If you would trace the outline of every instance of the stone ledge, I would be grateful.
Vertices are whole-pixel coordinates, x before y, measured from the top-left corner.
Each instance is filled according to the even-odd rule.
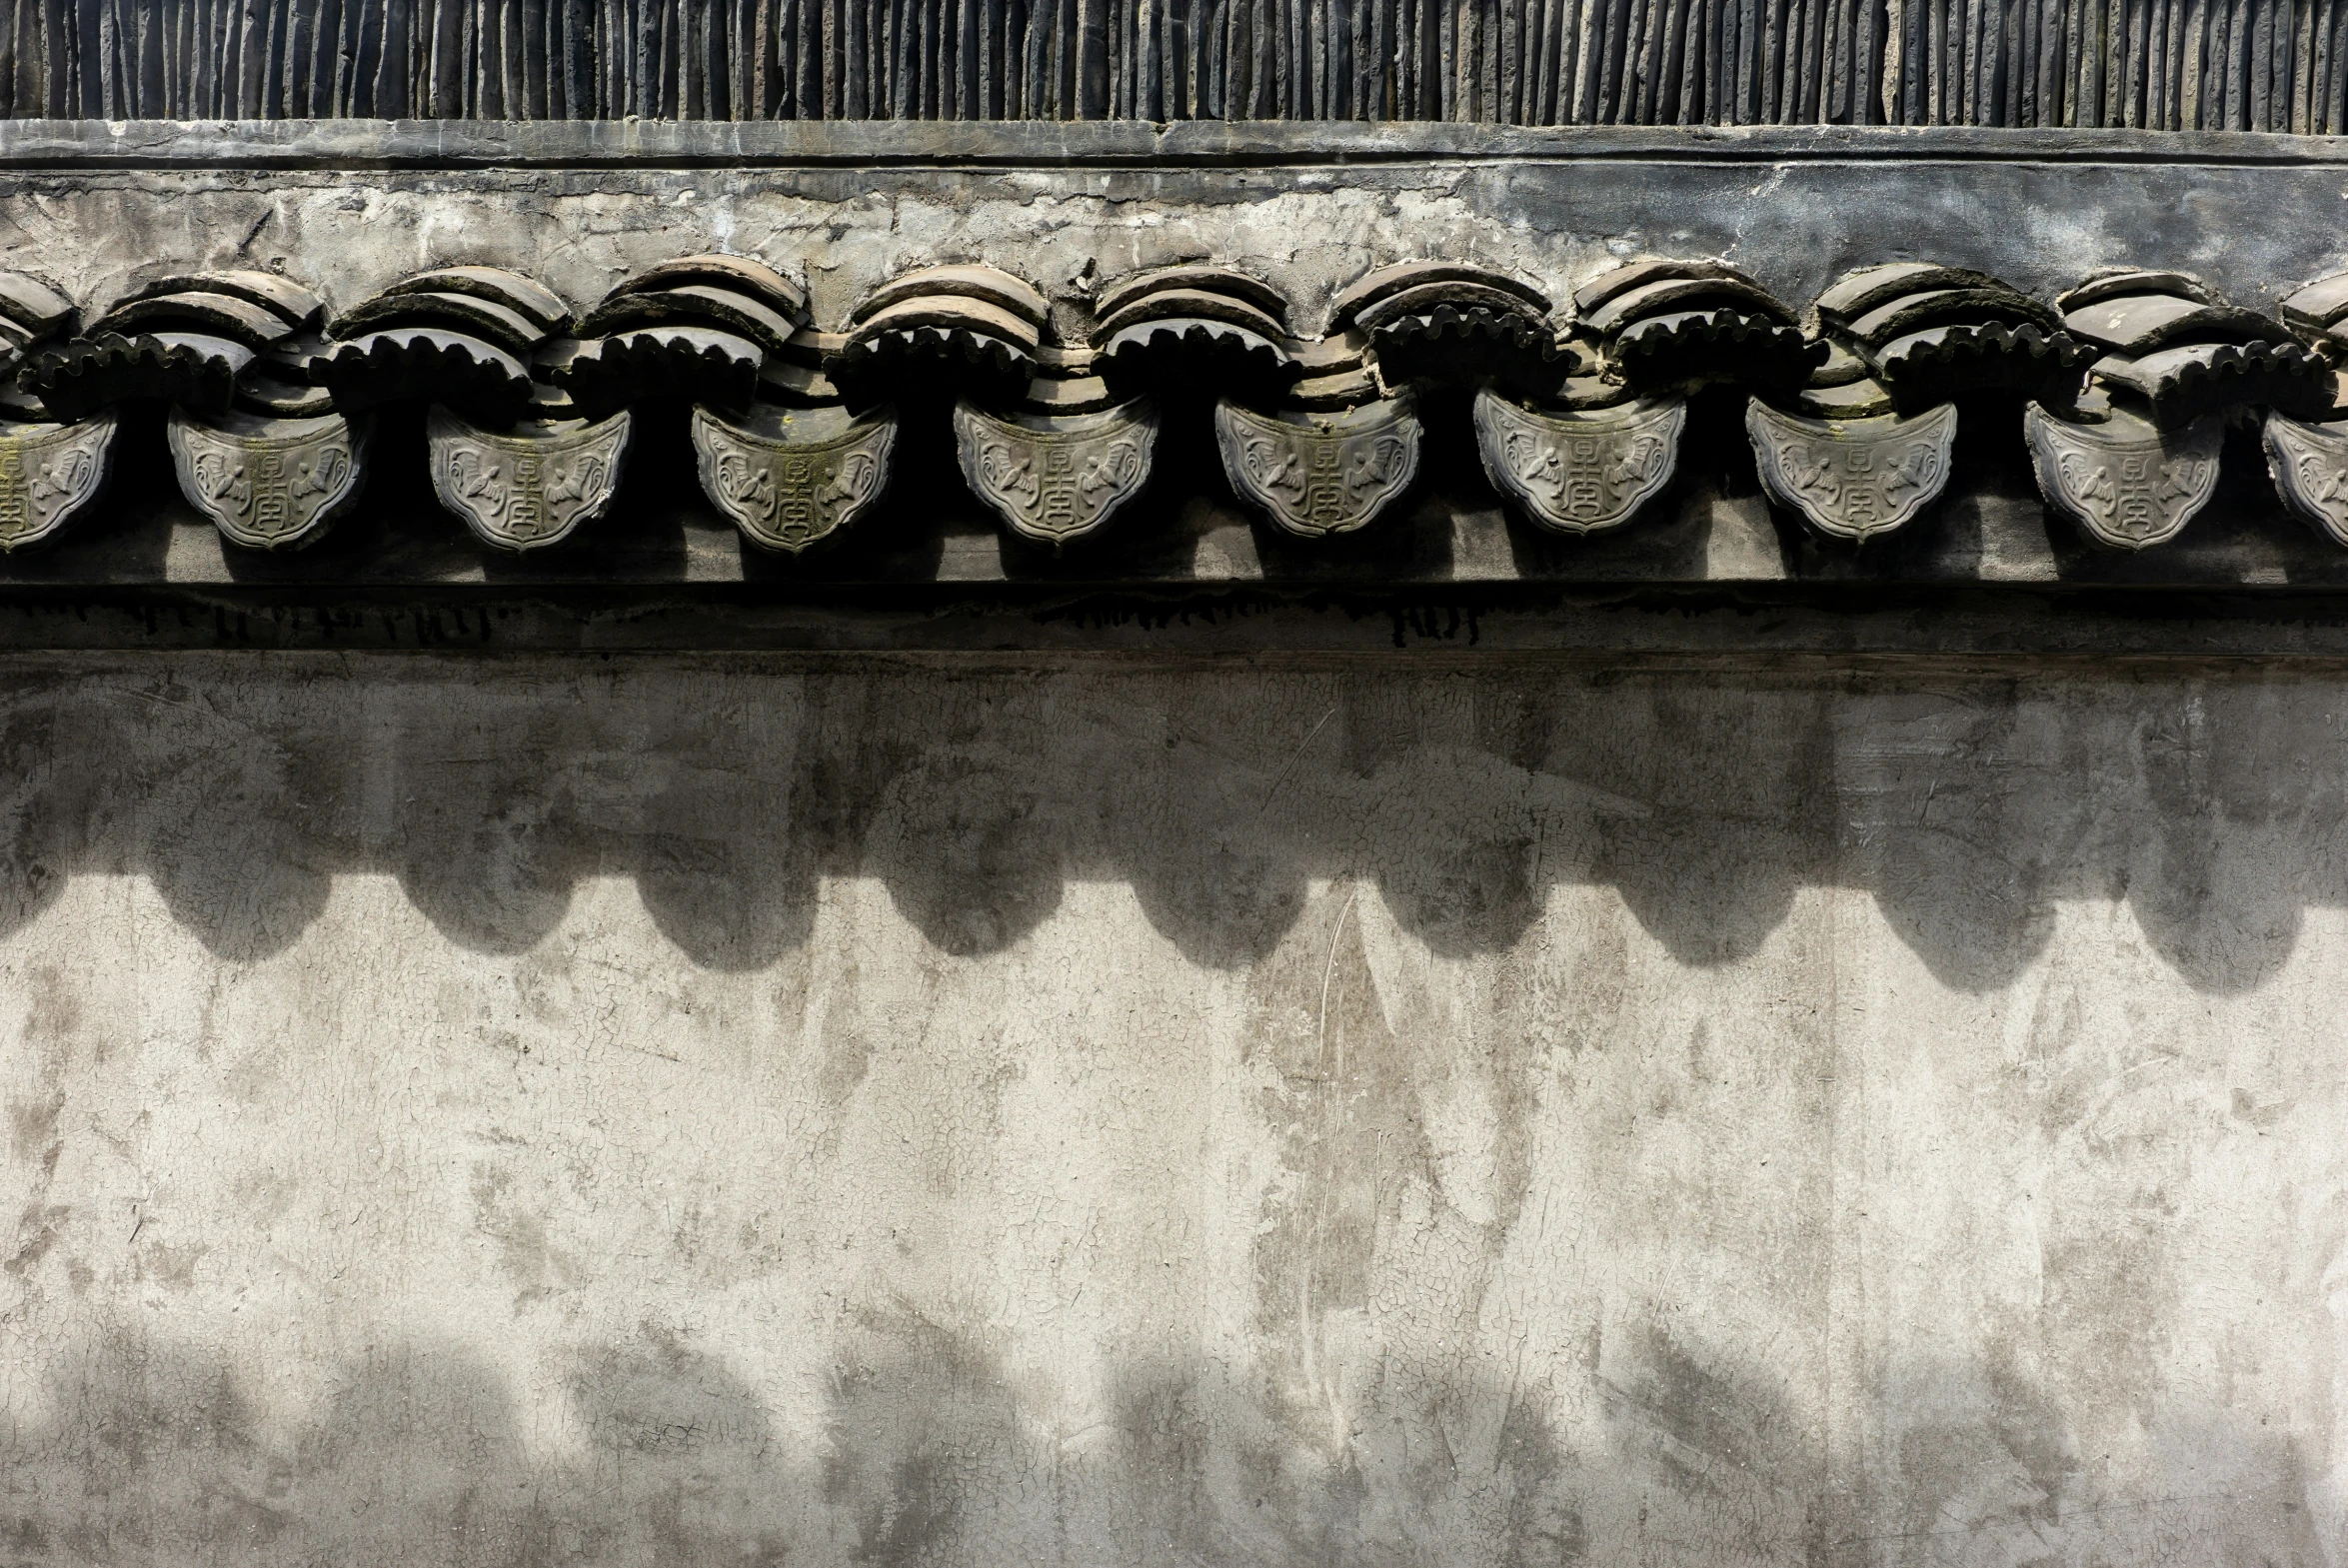
[[[1963,162],[2271,167],[2348,167],[2348,139],[2251,132],[2002,129],[1958,126],[1530,127],[1432,122],[1307,122],[558,121],[0,121],[0,168],[345,169],[694,167],[1296,166],[1437,162]]]

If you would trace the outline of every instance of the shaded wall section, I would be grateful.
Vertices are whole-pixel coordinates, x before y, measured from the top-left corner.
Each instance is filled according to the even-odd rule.
[[[2348,686],[2337,674],[1860,677],[1355,666],[1334,672],[794,666],[776,661],[201,657],[13,660],[0,675],[0,1073],[9,1112],[0,1247],[0,1539],[12,1564],[1743,1564],[2146,1563],[2338,1565],[2348,1519],[2340,1268],[2348,1198],[2338,973],[2348,950]]]

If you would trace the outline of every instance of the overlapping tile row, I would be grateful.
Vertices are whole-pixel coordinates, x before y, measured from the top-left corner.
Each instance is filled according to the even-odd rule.
[[[1966,268],[1907,260],[1846,273],[1801,312],[1717,258],[1634,258],[1566,289],[1463,261],[1424,258],[1374,269],[1337,294],[1317,331],[1302,330],[1294,302],[1246,268],[1201,261],[1160,268],[1057,301],[1005,270],[978,262],[922,268],[873,287],[829,330],[785,271],[755,257],[695,254],[628,276],[584,310],[513,271],[458,265],[399,279],[334,315],[300,282],[255,270],[160,276],[86,316],[50,282],[0,273],[0,550],[34,546],[74,526],[119,460],[126,404],[166,404],[165,439],[185,498],[239,548],[274,552],[308,545],[346,516],[366,481],[380,411],[406,404],[422,410],[434,494],[487,548],[517,554],[554,548],[607,519],[647,413],[686,409],[701,488],[752,546],[790,558],[825,546],[870,517],[919,432],[950,440],[963,482],[1013,536],[1052,550],[1114,537],[1153,478],[1168,429],[1208,436],[1232,495],[1269,530],[1310,542],[1371,530],[1425,477],[1429,422],[1464,422],[1484,478],[1534,526],[1575,538],[1634,526],[1678,471],[1693,398],[1739,400],[1757,479],[1772,500],[1826,540],[1851,547],[1928,522],[1952,475],[1960,419],[1990,419],[2025,442],[2044,500],[2098,545],[2137,551],[2175,539],[2212,496],[2228,424],[2258,428],[2282,505],[2348,549],[2348,274],[2292,289],[2273,314],[2227,302],[2181,271],[2109,269],[2046,301]]]
[[[2337,0],[25,0],[0,12],[0,116],[105,120],[305,118],[815,120],[1438,120],[1524,124],[1953,124],[2339,133],[2348,122],[2348,7]]]

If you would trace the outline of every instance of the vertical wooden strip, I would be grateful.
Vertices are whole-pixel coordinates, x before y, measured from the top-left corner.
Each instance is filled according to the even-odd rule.
[[[739,0],[695,0],[700,12],[699,23],[701,31],[697,54],[698,68],[702,76],[700,115],[711,120],[733,119],[734,31],[730,20],[739,7]],[[531,0],[521,0],[526,7]]]
[[[1679,14],[1687,0],[1651,0],[1644,33],[1639,90],[1638,123],[1654,125],[1670,124],[1676,112],[1675,100],[1679,62],[1675,47]]]
[[[255,118],[265,64],[265,18],[249,3],[236,9],[233,22],[236,39],[232,97],[226,116],[235,119]],[[99,68],[84,92],[94,89],[102,93],[106,85],[104,42],[100,41],[99,48],[84,57]],[[85,3],[84,9],[95,19],[104,14],[100,6]],[[103,114],[103,99],[97,104]]]
[[[1190,0],[1161,0],[1157,7],[1158,31],[1157,52],[1164,80],[1158,90],[1163,107],[1157,118],[1168,121],[1194,118],[1190,103],[1192,87],[1189,27]]]
[[[38,11],[32,0],[9,0],[5,7],[0,7],[0,118],[38,118],[38,108],[28,87],[32,77],[25,67],[39,46],[31,26]]]
[[[2189,0],[2166,0],[2162,48],[2163,68],[2160,90],[2159,116],[2153,123],[2161,129],[2176,130],[2184,129],[2184,94],[2189,54],[2196,52],[2188,26]]]
[[[1025,46],[1026,104],[1023,113],[1026,118],[1041,119],[1050,117],[1047,77],[1050,67],[1049,38],[1058,8],[1052,0],[1031,0]]]
[[[1619,123],[1642,124],[1646,117],[1645,89],[1652,74],[1651,60],[1654,44],[1653,37],[1664,0],[1632,0],[1627,19],[1624,38],[1624,61],[1616,118]]]
[[[505,101],[506,120],[526,120],[532,110],[521,60],[532,41],[521,0],[500,0],[498,7],[498,96]],[[693,5],[707,5],[707,0],[685,0]],[[390,0],[394,6],[400,0]]]
[[[2310,135],[2313,121],[2310,108],[2314,87],[2312,71],[2314,51],[2314,0],[2294,0],[2290,48],[2289,69],[2291,88],[2286,128],[2295,135]]]
[[[590,0],[596,6],[595,27],[597,74],[595,110],[597,117],[621,118],[633,110],[629,87],[629,73],[633,50],[633,36],[628,32],[625,0]]]
[[[2312,90],[2311,68],[2313,51],[2313,7],[2310,0],[2293,0],[2287,65],[2289,89],[2283,127],[2292,134],[2309,135],[2309,101]]]
[[[1197,100],[1199,116],[1218,119],[1235,118],[1230,106],[1233,77],[1232,47],[1238,22],[1234,0],[1197,0],[1192,22],[1193,54],[1197,64]]]
[[[1825,0],[1822,28],[1822,58],[1818,116],[1822,123],[1851,124],[1852,76],[1855,22],[1851,0]]]
[[[1599,70],[1596,41],[1606,0],[1578,0],[1578,12],[1572,38],[1572,61],[1565,115],[1566,123],[1589,124],[1594,117],[1596,78]]]
[[[1596,119],[1601,123],[1620,123],[1624,76],[1627,68],[1625,58],[1630,52],[1633,0],[1608,0],[1603,9],[1602,57],[1601,78],[1598,86]],[[1635,66],[1635,57],[1631,55],[1627,65]]]
[[[2004,0],[2002,25],[2005,42],[2001,96],[2001,125],[2018,128],[2026,124],[2024,104],[2035,100],[2036,0]]]
[[[67,0],[41,0],[40,56],[45,68],[41,106],[45,118],[68,118],[74,111],[73,85],[69,72],[68,30],[71,24]],[[208,37],[198,55],[200,69],[209,72],[215,55]]]
[[[547,37],[547,0],[520,0],[521,35],[517,38],[520,72],[520,113],[530,119],[547,119],[549,112],[548,58],[545,45]]]
[[[2125,128],[2127,121],[2127,95],[2132,6],[2136,0],[2101,0],[2104,46],[2098,124],[2107,128]]]
[[[1192,88],[1191,113],[1198,118],[1224,118],[1225,112],[1229,0],[1191,0],[1189,32]]]
[[[2071,0],[2071,5],[2078,13],[2078,48],[2070,58],[2078,62],[2078,78],[2073,94],[2076,98],[2076,115],[2071,122],[2084,130],[2098,125],[2104,112],[2104,3],[2099,0]]]
[[[544,114],[549,119],[568,119],[570,58],[569,53],[569,11],[576,0],[544,0],[541,10],[541,26],[532,46],[543,55],[542,69],[545,83]]]
[[[1958,62],[1959,101],[1957,115],[1959,123],[1973,125],[1984,123],[1981,99],[1987,41],[1985,14],[1992,0],[1955,0],[1960,17],[1955,46]]]
[[[2348,93],[2348,61],[2343,58],[2343,18],[2348,16],[2348,7],[2335,0],[2324,0],[2318,35],[2325,41],[2320,73],[2323,84],[2321,135],[2340,135],[2343,130],[2344,93]]]
[[[2311,0],[2307,68],[2308,78],[2307,135],[2329,135],[2327,124],[2328,70],[2331,53],[2330,27],[2333,8],[2331,0]]]
[[[1898,91],[1891,52],[1893,37],[1893,14],[1886,0],[1861,0],[1862,15],[1866,17],[1865,46],[1869,63],[1869,79],[1881,85],[1870,91],[1868,110],[1871,123],[1898,123],[1900,118],[1896,110]]]
[[[1838,118],[1835,96],[1835,84],[1842,69],[1839,58],[1843,37],[1840,19],[1844,0],[1813,0],[1815,47],[1814,58],[1808,65],[1812,81],[1806,92],[1810,115],[1816,123],[1834,123]]]
[[[2139,104],[2143,90],[2143,10],[2150,0],[2111,0],[2114,42],[2112,71],[2107,89],[2107,122],[2128,129],[2138,128],[2140,118]]]
[[[1787,26],[1786,96],[1785,119],[1788,123],[1814,123],[1819,119],[1820,69],[1823,59],[1824,12],[1826,0],[1794,0],[1793,14]]]
[[[139,0],[139,117],[143,120],[162,120],[169,116],[171,99],[171,30],[176,22],[175,0]],[[289,15],[289,45],[297,38],[303,42],[303,68],[310,66],[310,16],[304,13],[298,21]],[[294,77],[289,60],[282,90],[289,115],[294,112]],[[301,0],[304,12],[309,12],[316,0]]]
[[[1478,32],[1479,120],[1490,123],[1506,123],[1512,119],[1511,100],[1514,73],[1512,57],[1519,46],[1514,38],[1522,19],[1522,0],[1487,0]]]
[[[2217,129],[2222,113],[2222,94],[2218,84],[2222,74],[2222,39],[2226,7],[2225,0],[2194,0],[2193,8],[2200,21],[2196,89],[2190,123],[2193,129]]]
[[[848,86],[852,76],[858,75],[844,8],[834,0],[795,0],[792,54],[785,65],[790,111],[794,118],[810,119],[847,117]]]
[[[1283,41],[1279,113],[1282,119],[1304,119],[1312,117],[1316,82],[1312,64],[1312,36],[1308,23],[1314,0],[1279,0],[1281,19],[1280,37]]]
[[[1733,74],[1730,52],[1733,45],[1733,19],[1736,8],[1727,0],[1704,0],[1705,51],[1703,123],[1718,125],[1729,123],[1731,119],[1728,103]]]
[[[474,8],[476,31],[474,41],[475,112],[483,118],[496,119],[506,117],[505,62],[505,0],[481,0]]]
[[[2246,113],[2242,128],[2254,130],[2269,129],[2269,61],[2273,15],[2272,0],[2252,5],[2247,34],[2245,99]]]
[[[817,0],[776,0],[777,45],[774,98],[769,110],[770,117],[790,119],[812,118],[810,101],[821,88],[810,81],[811,71],[820,83],[822,52],[822,7]]]
[[[1545,74],[1553,7],[1550,0],[1521,0],[1517,93],[1514,119],[1521,124],[1540,124],[1544,121],[1543,108]]]
[[[2250,129],[2250,115],[2253,98],[2249,83],[2249,51],[2251,46],[2252,24],[2248,11],[2255,0],[2231,0],[2225,48],[2226,90],[2223,124],[2226,129]]]
[[[2289,0],[2268,0],[2259,7],[2259,23],[2257,67],[2253,82],[2259,98],[2259,112],[2252,129],[2271,132],[2281,129],[2287,110],[2288,97],[2287,74],[2283,58],[2290,32]]]
[[[1127,106],[1124,113],[1131,118],[1154,122],[1166,118],[1152,103],[1163,96],[1159,85],[1165,71],[1159,54],[1163,0],[1125,0],[1127,31],[1121,44],[1125,58],[1121,71]]]
[[[1757,67],[1761,35],[1760,12],[1761,0],[1733,0],[1736,7],[1736,36],[1731,107],[1727,123],[1748,124],[1754,121],[1760,86]]]
[[[117,67],[119,23],[116,0],[82,0],[83,9],[89,13],[96,43],[88,58],[94,62],[94,102],[97,108],[96,117],[110,120],[126,118],[118,105],[120,72]],[[253,23],[248,16],[246,24],[249,30]]]
[[[1660,39],[1669,0],[1634,0],[1626,43],[1627,61],[1620,116],[1625,124],[1652,124],[1655,112],[1655,92],[1661,72]]]
[[[1794,117],[1801,123],[1816,123],[1823,118],[1823,73],[1825,41],[1825,15],[1829,0],[1802,0],[1803,13],[1798,37],[1799,55],[1796,80]]]
[[[814,70],[802,67],[801,78],[816,94],[811,116],[860,119],[873,117],[871,16],[869,6],[847,0],[802,0],[815,5],[818,13],[811,27],[803,24],[803,33],[820,53]]]
[[[1788,26],[1787,99],[1785,118],[1788,123],[1814,123],[1818,118],[1819,63],[1822,58],[1822,16],[1824,0],[1795,0],[1794,15]]]
[[[1298,54],[1299,68],[1309,72],[1309,81],[1299,95],[1298,116],[1319,119],[1328,118],[1331,113],[1329,92],[1334,40],[1326,24],[1334,20],[1338,9],[1327,0],[1293,0],[1301,44]]]
[[[1933,0],[1934,33],[1932,55],[1933,124],[1958,124],[1963,122],[1963,0]]]
[[[284,0],[270,7],[267,30],[268,40],[259,110],[263,118],[280,119],[295,115],[293,83],[298,32],[304,5]],[[129,25],[125,65],[129,76],[126,108],[134,115],[146,113],[143,105],[150,101],[143,86],[147,68],[149,0],[129,0],[126,16]]]
[[[175,106],[181,90],[180,74],[186,58],[180,35],[184,0],[150,0],[149,9],[155,36],[156,74],[141,113],[152,118],[180,118]],[[0,117],[11,117],[18,82],[17,47],[21,22],[35,13],[31,0],[10,0],[0,8],[0,49],[6,56],[0,63]]]
[[[652,81],[658,65],[657,28],[657,0],[614,0],[614,57],[625,64],[619,83],[621,114],[649,117],[652,107]],[[479,83],[478,68],[473,74]]]
[[[923,118],[934,120],[951,117],[953,108],[950,87],[951,40],[948,31],[953,14],[952,0],[923,0],[922,17],[924,47],[921,56],[923,75]]]
[[[2200,129],[2226,129],[2226,105],[2228,90],[2227,42],[2230,36],[2232,0],[2206,0],[2207,29],[2204,36],[2203,85],[2200,113]]]
[[[2327,46],[2323,76],[2325,83],[2322,135],[2338,135],[2348,128],[2348,38],[2344,38],[2344,29],[2348,29],[2348,7],[2339,0],[2325,0],[2325,19],[2323,31]]]
[[[2262,8],[2261,58],[2264,114],[2256,128],[2271,132],[2284,130],[2288,118],[2289,70],[2287,59],[2291,27],[2290,0],[2269,0]]]
[[[131,112],[137,118],[160,118],[164,94],[163,49],[165,0],[132,0],[134,15],[134,71],[131,82]]]
[[[465,19],[469,8],[460,0],[434,0],[429,11],[429,28],[419,27],[419,40],[428,38],[428,69],[430,88],[423,112],[432,118],[462,118],[465,110],[462,78],[460,74]]]
[[[101,23],[103,73],[101,89],[109,120],[133,118],[136,71],[136,27],[135,0],[83,0],[103,7]],[[256,94],[256,106],[251,117],[264,118],[257,102],[269,85],[266,68],[270,16],[257,17],[253,27],[261,42],[264,62]]]
[[[2005,128],[2019,124],[2019,100],[2026,67],[2024,59],[2024,35],[2020,13],[2023,0],[1992,0],[1998,41],[1993,89],[1992,123]]]
[[[2019,31],[2019,77],[2013,99],[2013,125],[2034,128],[2041,124],[2045,64],[2043,54],[2046,38],[2044,19],[2047,0],[2024,0],[2017,11],[2016,24]]]
[[[2028,123],[2035,127],[2052,127],[2060,123],[2060,91],[2062,8],[2061,0],[2033,0],[2033,113]]]
[[[1674,48],[1678,61],[1677,79],[1672,107],[1673,123],[1683,126],[1700,123],[1703,115],[1703,73],[1705,69],[1705,14],[1709,7],[1700,0],[1685,0],[1676,7],[1677,20]]]
[[[1983,124],[2009,128],[2013,123],[2014,107],[2012,101],[2018,77],[2016,54],[2017,34],[2015,11],[2017,0],[1985,0],[1987,13],[1984,20],[1988,68],[1982,91]]]
[[[2064,0],[2057,22],[2061,30],[2060,41],[2056,49],[2058,78],[2060,82],[2055,124],[2068,127],[2077,125],[2080,75],[2079,60],[2085,37],[2083,0]]]
[[[1081,65],[1083,80],[1079,109],[1080,116],[1090,119],[1105,117],[1107,110],[1108,63],[1107,57],[1108,23],[1106,0],[1083,0],[1084,21]]]
[[[1026,0],[1007,0],[1001,7],[1001,36],[998,46],[999,69],[1001,76],[1001,99],[995,110],[999,117],[1009,119],[1028,118],[1026,100],[1027,82],[1026,41],[1028,10]]]
[[[2037,0],[2037,112],[2036,125],[2052,128],[2061,125],[2065,61],[2064,46],[2067,0]]]
[[[1828,119],[1831,22],[1839,0],[1803,0],[1804,13],[1799,36],[1800,51],[1795,97],[1799,123],[1823,123]]]
[[[2175,87],[2177,110],[2178,129],[2200,129],[2203,123],[2201,103],[2206,77],[2208,9],[2207,0],[2179,0],[2179,9],[2183,12],[2182,40]]]
[[[2180,46],[2172,72],[2173,124],[2180,129],[2198,129],[2201,123],[2200,102],[2203,80],[2204,43],[2207,14],[2206,0],[2176,0],[2172,10],[2181,18],[2179,28]]]
[[[1431,31],[1435,16],[1427,7],[1431,0],[1401,0],[1401,73],[1405,74],[1401,87],[1401,100],[1409,107],[1403,112],[1413,120],[1426,120],[1434,111],[1430,106],[1430,94],[1434,94],[1434,68],[1429,64],[1435,49]]]

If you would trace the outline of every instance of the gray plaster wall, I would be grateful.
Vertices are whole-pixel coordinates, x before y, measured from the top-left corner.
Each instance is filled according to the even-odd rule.
[[[2104,265],[2182,266],[2257,307],[2348,264],[2348,154],[2338,139],[2223,133],[1981,131],[1969,128],[1537,129],[1482,126],[540,122],[524,124],[337,122],[0,124],[0,265],[46,275],[88,306],[163,268],[255,266],[287,272],[345,309],[403,275],[470,262],[520,269],[582,307],[643,266],[706,249],[753,254],[808,280],[818,324],[838,328],[863,292],[900,272],[945,261],[988,260],[1080,305],[1097,284],[1146,267],[1201,257],[1244,265],[1290,293],[1298,331],[1319,331],[1336,290],[1376,266],[1422,256],[1461,258],[1519,272],[1564,293],[1623,258],[1644,253],[1728,257],[1798,306],[1850,267],[1918,256],[1985,269],[2048,296]]]
[[[12,1564],[1380,1565],[2323,1565],[2348,1562],[2348,1108],[2339,975],[2348,955],[2348,682],[2333,668],[1611,672],[1525,666],[800,663],[766,657],[82,656],[0,665],[0,1559]]]

